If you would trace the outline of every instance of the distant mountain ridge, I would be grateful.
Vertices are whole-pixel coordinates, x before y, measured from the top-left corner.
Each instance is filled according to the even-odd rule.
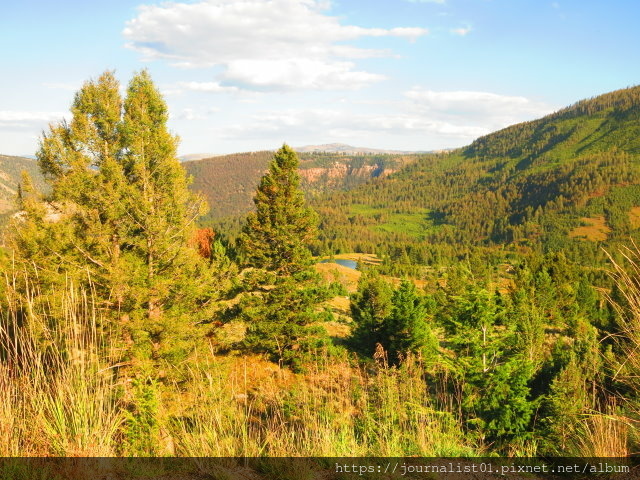
[[[328,143],[330,144],[313,145],[309,145],[292,148],[299,153],[340,153],[353,155],[356,154],[394,154],[392,155],[406,154],[429,153],[428,151],[405,151],[386,149],[380,149],[365,147],[356,147],[342,143]],[[195,161],[207,158],[211,158],[235,154],[200,153],[182,154],[179,158],[181,162]],[[272,149],[267,151],[275,152],[276,149]]]
[[[252,199],[260,178],[266,171],[273,156],[273,151],[260,151],[218,156],[194,161],[183,162],[183,166],[193,178],[192,189],[206,195],[210,208],[209,219],[215,219],[246,214],[253,206]],[[416,154],[397,155],[366,153],[351,154],[340,152],[313,151],[315,152],[300,152],[300,173],[304,189],[312,194],[330,190],[348,189],[377,177],[385,177],[397,171],[403,166],[416,160]]]
[[[179,156],[178,159],[182,162],[196,161],[199,160],[206,158],[212,158],[217,156],[221,156],[220,154],[210,153],[194,153],[192,154],[187,154]]]
[[[424,151],[405,151],[382,149],[363,147],[355,147],[347,144],[339,143],[329,143],[331,144],[311,145],[299,147],[294,147],[294,151],[301,153],[309,153],[318,152],[352,154],[350,155],[358,154],[391,154],[395,155],[406,154],[427,153]]]

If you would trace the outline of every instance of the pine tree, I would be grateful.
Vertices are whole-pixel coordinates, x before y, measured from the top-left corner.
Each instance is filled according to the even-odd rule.
[[[376,271],[372,270],[362,275],[358,283],[358,290],[351,298],[350,308],[352,317],[355,324],[351,339],[356,349],[370,357],[375,351],[378,343],[388,351],[389,343],[388,319],[393,309],[392,297],[394,292],[391,287]]]
[[[528,361],[518,356],[513,356],[504,363],[496,367],[479,385],[479,394],[475,404],[475,411],[481,421],[482,432],[488,440],[503,442],[526,437],[535,408],[535,404],[529,399],[530,389],[528,385],[532,375],[532,367]]]
[[[23,264],[40,282],[40,289],[56,301],[56,290],[70,281],[94,291],[101,307],[113,312],[118,325],[129,338],[130,354],[141,359],[187,352],[189,348],[185,343],[190,335],[185,313],[197,317],[199,301],[211,298],[215,280],[206,263],[189,244],[195,221],[204,211],[204,201],[188,192],[186,176],[176,157],[177,138],[168,132],[166,124],[168,117],[167,107],[147,72],[143,71],[132,78],[125,98],[121,99],[119,84],[110,71],[86,83],[75,96],[71,109],[72,120],[53,125],[43,137],[37,156],[40,167],[51,187],[51,193],[45,202],[30,202],[24,216],[14,223],[13,245]]]
[[[125,204],[134,234],[129,236],[129,246],[138,252],[138,260],[142,260],[141,277],[144,302],[148,317],[157,319],[162,316],[162,312],[186,297],[191,298],[200,276],[199,268],[194,249],[188,246],[195,227],[194,221],[205,212],[203,201],[189,192],[187,179],[184,171],[177,159],[177,147],[178,139],[169,133],[167,128],[168,110],[160,94],[153,84],[147,72],[143,71],[131,80],[125,101],[122,128],[123,143],[127,146],[122,158],[128,193],[125,198]]]
[[[588,409],[589,404],[588,400],[585,373],[579,364],[574,354],[570,351],[570,359],[564,367],[555,377],[551,383],[549,394],[544,398],[542,412],[544,417],[542,421],[543,441],[542,449],[543,453],[553,455],[570,453],[576,438],[576,434],[579,429],[582,416]]]
[[[307,269],[311,263],[311,254],[308,247],[309,242],[317,236],[317,216],[313,210],[306,206],[303,193],[300,189],[300,180],[298,170],[298,158],[295,152],[285,144],[276,153],[267,173],[262,177],[254,198],[255,212],[250,213],[240,238],[241,251],[248,265],[280,275],[291,275]]]
[[[386,327],[389,337],[389,358],[393,361],[408,353],[422,354],[428,357],[434,355],[437,351],[437,339],[431,330],[427,314],[427,307],[423,298],[418,293],[414,284],[407,280],[403,280],[398,288],[394,292],[391,300],[392,304],[392,310],[386,322]]]
[[[529,398],[531,378],[534,372],[534,366],[522,353],[515,330],[518,326],[509,323],[505,307],[499,296],[472,284],[464,294],[448,297],[450,305],[446,305],[441,314],[440,320],[446,331],[445,345],[454,376],[453,390],[462,392],[461,407],[466,427],[477,434],[482,439],[496,442],[500,446],[504,446],[506,442],[523,439],[527,436],[535,406]]]
[[[317,305],[326,298],[328,290],[322,286],[318,275],[312,267],[312,259],[308,244],[316,235],[317,216],[305,203],[303,194],[299,187],[298,160],[296,153],[285,144],[276,153],[267,173],[262,177],[254,199],[256,212],[249,214],[239,240],[241,254],[250,270],[245,272],[245,288],[254,291],[242,299],[240,307],[241,315],[249,327],[243,344],[254,351],[269,353],[277,361],[298,367],[305,354],[324,342],[323,330],[312,325],[317,318]]]

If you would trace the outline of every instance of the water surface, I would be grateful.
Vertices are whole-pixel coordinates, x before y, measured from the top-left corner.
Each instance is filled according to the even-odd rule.
[[[327,260],[323,260],[319,263],[336,263],[338,264],[354,270],[357,268],[357,262],[353,260],[343,259],[325,259]]]

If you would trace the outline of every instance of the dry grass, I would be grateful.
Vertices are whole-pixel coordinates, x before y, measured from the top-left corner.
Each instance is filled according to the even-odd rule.
[[[158,427],[158,445],[152,453],[195,457],[218,456],[393,456],[412,455],[429,456],[473,454],[473,448],[464,440],[459,423],[450,409],[436,407],[424,381],[425,368],[418,359],[408,358],[402,368],[360,367],[346,357],[337,357],[322,350],[306,368],[306,372],[295,374],[259,357],[216,357],[211,351],[191,356],[189,373],[176,384],[158,384],[158,406],[154,419]],[[0,317],[0,456],[87,456],[144,455],[141,451],[127,452],[125,392],[115,373],[109,335],[100,333],[101,317],[90,297],[70,286],[58,294],[63,298],[61,311],[52,311],[36,292],[19,298],[8,281],[5,291],[7,308]]]
[[[241,357],[216,360],[216,368],[203,368],[191,371],[194,388],[190,388],[190,396],[181,402],[185,410],[174,418],[172,431],[179,455],[200,456],[368,456],[392,456],[409,455],[428,456],[468,454],[474,451],[465,442],[453,415],[435,408],[422,379],[423,369],[419,362],[411,359],[403,369],[378,368],[372,371],[355,367],[345,360],[339,362],[324,354],[320,354],[317,361],[309,366],[305,374],[293,374],[257,357]]]
[[[627,457],[630,453],[628,446],[630,425],[628,419],[619,415],[602,413],[596,413],[588,415],[582,423],[583,433],[577,436],[576,440],[578,445],[579,456],[586,457],[615,457],[620,458]]]
[[[19,298],[12,290],[11,283],[6,282],[7,308],[0,315],[0,354],[4,360],[0,365],[0,456],[109,456],[117,453],[117,432],[124,418],[116,394],[118,388],[112,371],[108,367],[109,354],[105,352],[104,336],[98,335],[96,311],[90,299],[70,286],[62,292],[64,313],[56,317],[40,302],[36,302],[37,292],[30,291],[25,298]]]
[[[362,273],[356,270],[334,263],[319,263],[314,266],[324,280],[332,282],[334,281],[338,282],[344,286],[348,292],[352,293],[357,290],[358,281]]]
[[[629,218],[631,226],[634,230],[640,228],[640,207],[632,207],[629,212]]]
[[[595,439],[604,438],[609,438],[608,445],[606,439],[602,444],[596,443],[599,451],[621,454],[627,451],[630,437],[637,437],[637,431],[640,414],[640,403],[636,395],[640,390],[640,250],[637,245],[633,244],[632,248],[625,249],[622,253],[625,261],[625,265],[618,263],[610,256],[614,269],[612,275],[623,297],[623,305],[609,299],[617,313],[619,332],[615,338],[622,353],[620,363],[613,366],[614,370],[613,379],[622,382],[632,392],[636,392],[620,400],[621,405],[629,415],[623,417],[610,408],[609,414],[593,422],[589,431],[593,433]]]
[[[381,263],[381,259],[375,254],[357,253],[346,253],[342,254],[336,254],[333,258],[337,259],[352,260],[354,261],[372,265],[376,265]]]
[[[590,241],[603,241],[607,239],[608,235],[611,231],[610,227],[606,223],[604,216],[590,217],[592,218],[584,217],[580,220],[587,225],[574,228],[569,234],[569,237],[574,238],[583,238]]]

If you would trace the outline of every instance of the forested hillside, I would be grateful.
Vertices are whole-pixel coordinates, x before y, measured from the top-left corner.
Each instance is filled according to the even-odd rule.
[[[640,202],[640,86],[610,93],[590,100],[586,100],[539,120],[516,125],[478,139],[467,147],[450,153],[422,156],[419,160],[386,179],[375,181],[346,192],[333,192],[313,202],[322,217],[321,251],[377,251],[399,255],[407,251],[418,260],[432,258],[434,245],[484,246],[499,245],[541,248],[546,251],[560,248],[579,251],[596,250],[584,243],[612,243],[636,234],[640,225],[638,214]]]
[[[147,71],[141,71],[123,89],[111,71],[85,83],[73,99],[71,121],[52,124],[42,138],[36,159],[49,188],[43,192],[24,175],[17,198],[21,213],[11,218],[0,264],[5,280],[0,286],[0,450],[1,456],[185,456],[189,457],[394,456],[439,457],[467,456],[628,457],[640,447],[640,286],[640,251],[631,243],[640,231],[640,160],[639,156],[640,88],[619,91],[579,103],[546,118],[514,126],[479,139],[466,148],[447,153],[411,156],[308,154],[302,159],[286,144],[276,151],[215,158],[186,164],[217,212],[236,216],[236,224],[220,222],[211,230],[203,196],[189,190],[187,173],[176,157],[178,138],[168,130],[169,109]],[[251,478],[285,478],[262,463]],[[310,466],[302,467],[287,478],[311,478]],[[330,263],[349,259],[353,268]]]
[[[215,222],[225,218],[242,216],[252,209],[252,196],[261,176],[265,173],[273,156],[272,151],[259,151],[220,156],[182,163],[186,170],[194,179],[191,189],[203,193],[206,197],[211,209],[207,217]],[[303,189],[311,194],[327,191],[353,188],[373,178],[385,177],[415,160],[417,156],[409,154],[353,154],[322,152],[307,152],[300,154],[300,171]]]

